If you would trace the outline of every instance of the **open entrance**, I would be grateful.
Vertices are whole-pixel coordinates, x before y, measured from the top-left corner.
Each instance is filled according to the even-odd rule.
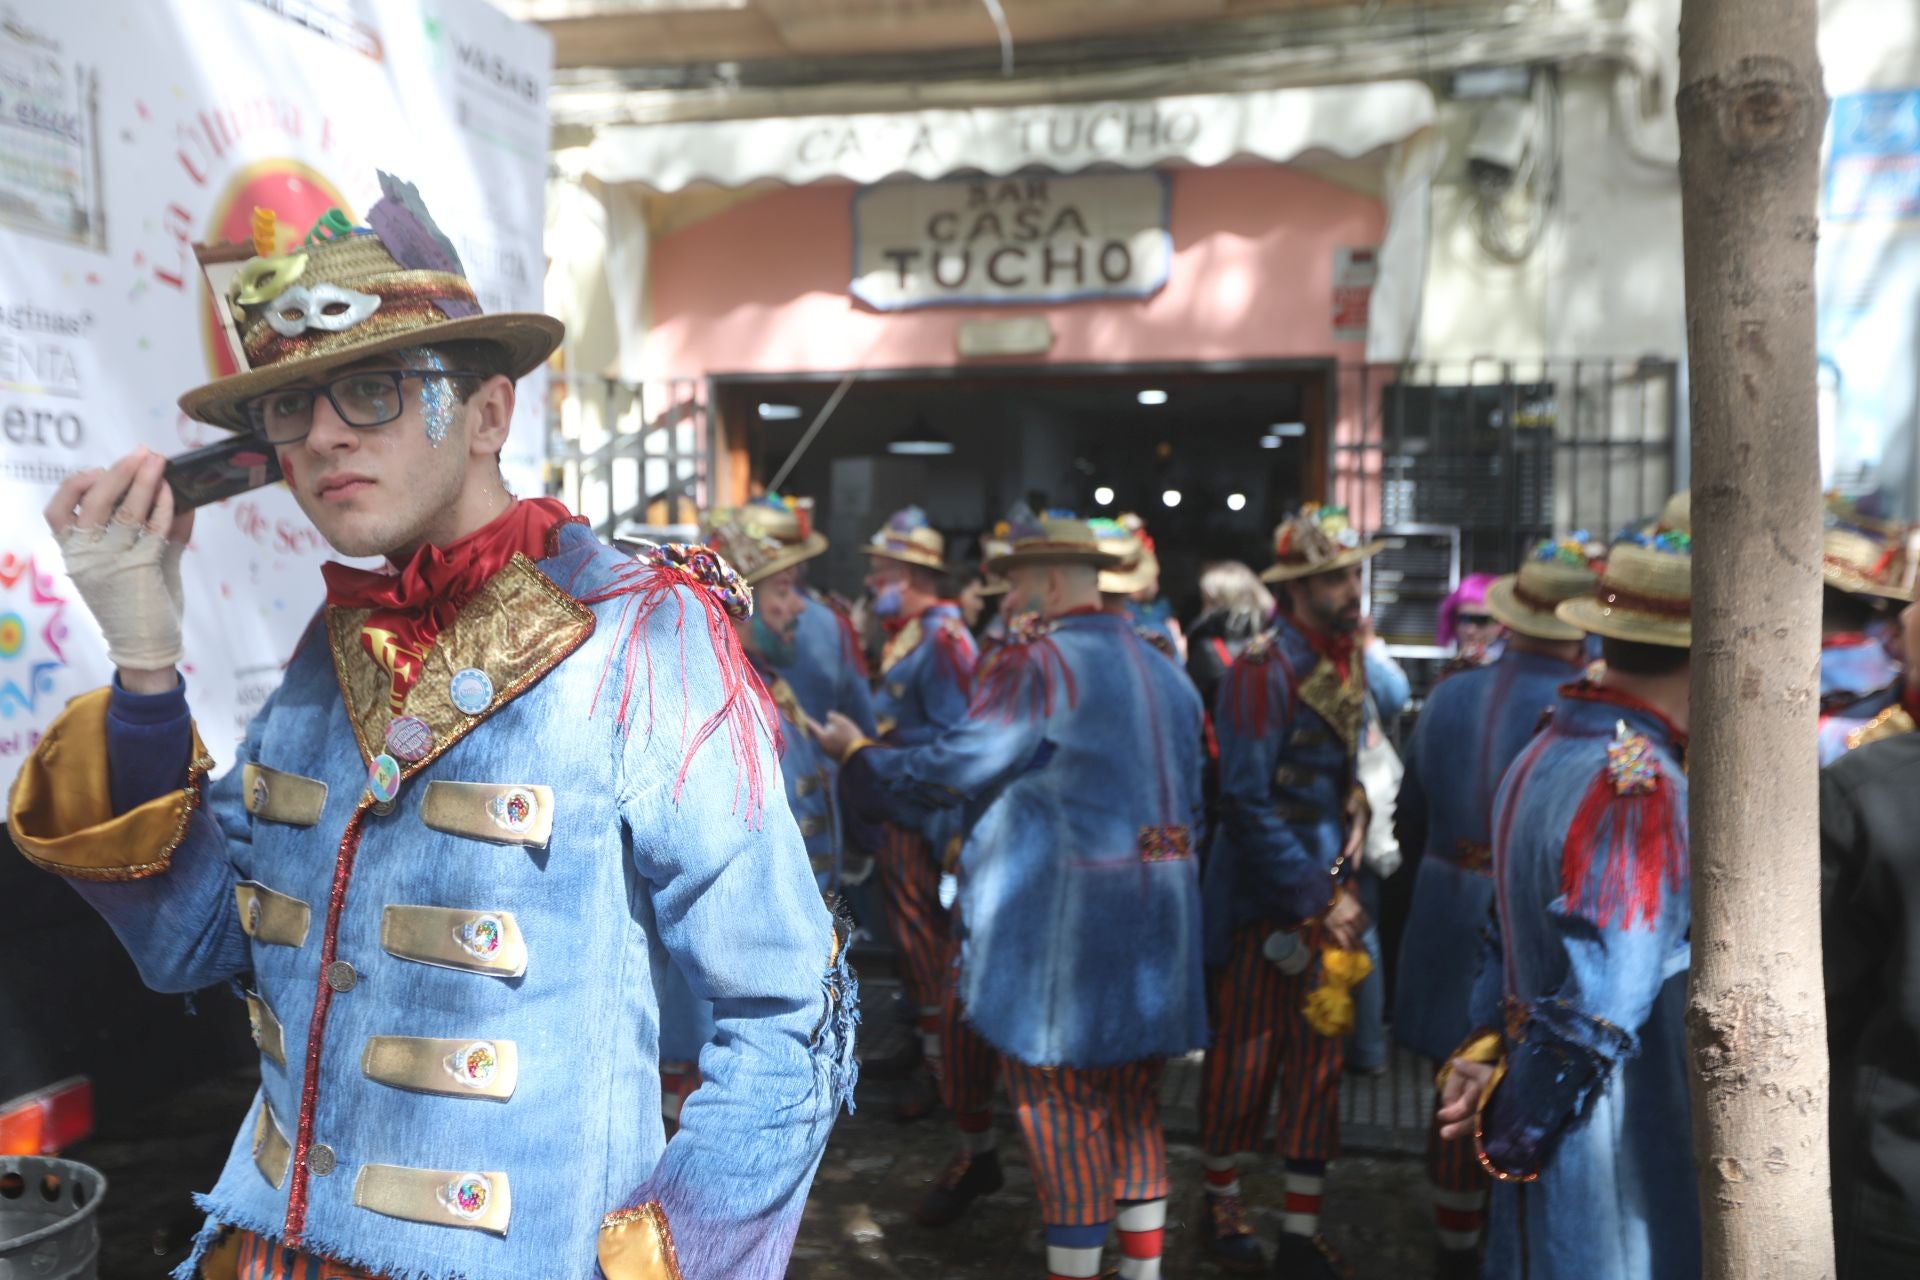
[[[812,496],[832,549],[813,576],[817,584],[856,595],[866,565],[859,549],[892,511],[914,502],[946,537],[955,564],[976,562],[979,538],[1021,500],[1036,510],[1063,506],[1083,515],[1140,513],[1159,547],[1164,587],[1184,617],[1197,601],[1193,587],[1202,563],[1226,557],[1263,565],[1272,526],[1281,513],[1324,494],[1332,361],[1248,365],[1151,365],[862,372],[779,486],[785,492]],[[735,485],[757,492],[776,478],[844,376],[715,376],[713,390]]]

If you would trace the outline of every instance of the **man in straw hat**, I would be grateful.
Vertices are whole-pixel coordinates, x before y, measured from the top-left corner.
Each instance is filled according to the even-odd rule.
[[[1367,968],[1361,946],[1368,921],[1352,880],[1365,829],[1365,800],[1355,772],[1366,718],[1365,662],[1354,641],[1361,622],[1361,564],[1382,549],[1357,537],[1343,509],[1311,505],[1276,528],[1274,565],[1261,575],[1284,598],[1273,628],[1236,659],[1220,692],[1214,719],[1220,754],[1220,821],[1206,870],[1208,964],[1214,967],[1214,1037],[1203,1072],[1200,1117],[1207,1197],[1202,1226],[1211,1256],[1230,1271],[1258,1272],[1266,1263],[1244,1215],[1235,1154],[1267,1149],[1266,1120],[1279,1080],[1278,1144],[1286,1161],[1286,1213],[1273,1268],[1280,1274],[1311,1277],[1337,1276],[1341,1265],[1318,1232],[1326,1163],[1336,1154],[1338,1091],[1353,1006],[1344,992]]]
[[[181,555],[193,521],[176,516],[159,457],[141,451],[63,484],[46,515],[117,668],[115,686],[77,698],[49,730],[11,794],[11,835],[29,859],[69,880],[114,928],[153,988],[185,992],[253,976],[248,998],[263,1082],[216,1187],[185,1274],[392,1276],[665,1276],[748,1277],[782,1276],[810,1180],[852,1076],[853,983],[776,780],[772,714],[741,655],[731,621],[749,606],[747,588],[708,550],[665,547],[637,562],[601,544],[557,503],[507,494],[498,467],[519,377],[545,359],[564,331],[550,316],[481,314],[451,246],[407,184],[385,176],[364,227],[333,210],[305,240],[288,242],[262,210],[255,249],[221,298],[246,368],[183,396],[184,411],[274,450],[299,507],[342,554],[387,558],[382,574],[327,564],[328,599],[219,781],[190,721],[183,682]],[[659,975],[672,968],[712,1005],[721,1031],[704,1050],[709,1075],[667,1147],[658,1113]]]
[[[1155,545],[1140,515],[1125,513],[1114,519],[1097,518],[1089,521],[1103,549],[1121,557],[1121,564],[1101,574],[1100,587],[1105,608],[1126,614],[1156,646],[1184,663],[1187,641],[1168,601],[1160,597],[1160,566]]]
[[[944,539],[917,505],[895,512],[864,548],[871,564],[865,584],[887,637],[880,658],[874,713],[881,740],[893,745],[917,745],[938,737],[964,720],[978,651],[958,603],[942,594],[946,571]],[[898,1107],[902,1119],[916,1119],[932,1111],[943,1077],[941,1009],[951,929],[939,895],[942,859],[955,833],[952,813],[927,813],[916,823],[886,824],[875,860],[888,927],[901,954],[901,980],[917,1016],[921,1049],[928,1074]]]
[[[1685,757],[1690,666],[1690,535],[1673,530],[1614,547],[1594,594],[1562,603],[1555,614],[1573,628],[1601,636],[1606,670],[1597,680],[1563,687],[1548,727],[1521,752],[1502,783],[1493,814],[1495,921],[1471,1002],[1472,1033],[1440,1074],[1442,1139],[1470,1139],[1495,1186],[1485,1274],[1569,1280],[1627,1276],[1666,1280],[1700,1275],[1699,1222],[1691,1145],[1684,1021],[1690,918]]]
[[[1402,1044],[1436,1062],[1444,1062],[1472,1029],[1467,1006],[1481,958],[1481,930],[1493,900],[1491,826],[1495,794],[1506,769],[1533,736],[1561,686],[1578,679],[1584,667],[1584,634],[1555,614],[1560,602],[1590,595],[1596,583],[1585,533],[1539,543],[1514,574],[1496,579],[1486,591],[1485,607],[1508,633],[1504,654],[1489,665],[1468,669],[1441,680],[1422,709],[1407,746],[1395,818],[1404,844],[1424,850],[1399,956],[1392,1029]],[[1477,1277],[1489,1184],[1469,1141],[1444,1142],[1430,1136],[1428,1158],[1440,1252],[1436,1271],[1440,1277]]]
[[[1013,639],[980,668],[969,716],[958,728],[921,746],[867,749],[847,722],[836,719],[827,739],[853,754],[844,769],[852,803],[893,812],[964,804],[972,819],[958,868],[960,917],[965,924],[959,979],[969,1021],[999,1053],[1040,1198],[1050,1277],[1097,1277],[1109,1226],[1118,1229],[1121,1277],[1158,1278],[1169,1179],[1157,1100],[1162,1061],[1201,1046],[1206,1037],[1199,889],[1193,852],[1201,816],[1202,715],[1199,700],[1182,671],[1143,642],[1128,621],[1100,611],[1097,572],[1112,563],[1081,520],[1053,517],[1014,527],[1011,551],[988,565],[1046,619]]]
[[[1828,501],[1823,542],[1823,591],[1821,651],[1820,761],[1825,765],[1859,744],[1913,727],[1900,703],[1903,687],[1902,666],[1888,646],[1896,633],[1887,602],[1911,603],[1914,595],[1906,527],[1861,516],[1852,504],[1836,497]]]

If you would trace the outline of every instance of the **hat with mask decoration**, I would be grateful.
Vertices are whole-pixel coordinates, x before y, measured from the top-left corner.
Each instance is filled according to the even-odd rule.
[[[771,494],[739,507],[714,509],[708,516],[702,539],[722,556],[749,585],[755,585],[783,571],[825,553],[829,541],[813,528],[813,499],[787,498]]]
[[[876,532],[863,550],[869,557],[890,560],[939,572],[946,572],[944,537],[929,524],[923,510],[917,506],[910,506],[893,514],[885,526]]]
[[[177,403],[188,416],[238,433],[255,430],[248,403],[262,395],[373,357],[421,346],[482,341],[498,351],[497,371],[517,380],[543,363],[560,344],[566,327],[555,317],[534,313],[483,313],[452,242],[438,229],[413,185],[381,172],[381,197],[368,212],[365,225],[354,225],[339,208],[331,209],[296,243],[268,209],[255,209],[252,246],[222,246],[200,252],[228,348],[241,371],[186,392]]]
[[[1384,549],[1384,542],[1363,543],[1350,522],[1346,508],[1310,503],[1303,506],[1299,512],[1276,527],[1274,535],[1275,564],[1259,575],[1263,582],[1274,583],[1298,579],[1347,568],[1370,559]]]

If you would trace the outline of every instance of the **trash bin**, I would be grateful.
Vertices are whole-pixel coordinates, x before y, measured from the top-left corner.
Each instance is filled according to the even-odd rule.
[[[0,1157],[0,1280],[96,1280],[99,1249],[98,1207],[107,1186],[103,1175],[91,1167],[71,1161],[39,1157]]]

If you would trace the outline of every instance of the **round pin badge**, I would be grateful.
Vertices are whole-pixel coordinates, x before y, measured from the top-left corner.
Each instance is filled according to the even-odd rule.
[[[368,775],[368,790],[377,804],[390,804],[399,791],[401,782],[401,765],[393,755],[383,752],[372,760]]]
[[[467,668],[459,671],[451,678],[449,689],[452,702],[463,714],[477,715],[483,712],[490,706],[494,696],[494,686],[489,676],[482,670],[475,668]]]
[[[392,721],[386,730],[385,741],[388,752],[399,759],[411,763],[424,759],[431,751],[434,741],[434,735],[430,727],[421,719],[411,716],[401,716]]]

